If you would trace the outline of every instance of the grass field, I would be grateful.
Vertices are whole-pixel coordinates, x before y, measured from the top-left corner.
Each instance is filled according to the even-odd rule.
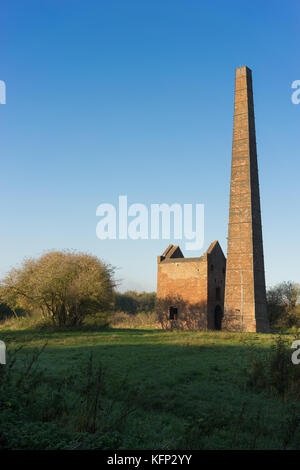
[[[92,330],[67,332],[7,329],[1,327],[0,338],[6,342],[12,356],[14,348],[24,346],[16,355],[13,376],[21,375],[18,392],[8,391],[8,398],[2,393],[2,419],[0,444],[2,448],[135,449],[268,449],[300,448],[299,422],[300,404],[296,399],[283,399],[267,390],[259,390],[248,386],[252,352],[264,355],[270,349],[272,335],[216,332],[170,331],[151,328],[130,329],[124,328],[113,328],[101,331]],[[47,346],[35,362],[30,360],[36,348],[41,348],[47,341]]]

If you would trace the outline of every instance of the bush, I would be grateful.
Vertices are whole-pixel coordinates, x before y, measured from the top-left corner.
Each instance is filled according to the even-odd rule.
[[[284,398],[289,397],[299,398],[300,390],[300,367],[293,364],[291,358],[292,354],[291,343],[286,340],[283,335],[279,334],[275,339],[270,351],[268,352],[260,352],[253,350],[250,356],[249,366],[247,382],[248,386],[254,388],[263,390],[264,389],[271,393]]]
[[[267,306],[270,324],[275,329],[285,330],[295,326],[300,326],[300,306],[298,303],[300,292],[300,286],[297,284],[290,281],[288,282],[283,282],[267,290]]]
[[[37,309],[43,318],[50,318],[54,324],[60,327],[81,325],[85,317],[110,310],[113,305],[113,293],[114,283],[112,279],[113,269],[93,256],[81,253],[52,251],[37,259],[26,259],[20,269],[13,269],[2,282],[0,294],[2,300],[14,311],[19,307],[29,313]]]

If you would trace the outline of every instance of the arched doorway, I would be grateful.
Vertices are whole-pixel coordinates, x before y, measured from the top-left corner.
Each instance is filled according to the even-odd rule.
[[[222,322],[223,312],[221,307],[219,306],[221,305],[217,305],[215,308],[214,314],[214,318],[215,330],[221,330],[222,328]]]

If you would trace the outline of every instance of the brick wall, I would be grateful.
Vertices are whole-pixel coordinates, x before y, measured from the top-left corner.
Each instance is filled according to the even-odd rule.
[[[215,307],[219,305],[223,312],[224,302],[225,272],[226,260],[218,242],[213,242],[207,251],[202,257],[196,258],[166,258],[163,256],[158,256],[157,289],[157,311],[159,318],[163,320],[165,327],[178,326],[186,328],[213,329],[215,325],[214,315]],[[174,307],[178,310],[177,321],[169,322],[169,307]],[[216,298],[216,287],[220,288],[219,292],[220,298]]]

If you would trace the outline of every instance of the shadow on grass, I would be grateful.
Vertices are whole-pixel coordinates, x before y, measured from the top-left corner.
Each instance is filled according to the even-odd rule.
[[[100,338],[113,335],[117,335],[121,337],[141,336],[150,335],[159,335],[164,334],[164,331],[156,329],[140,329],[118,328],[90,328],[78,328],[60,329],[56,328],[44,330],[45,329],[34,328],[17,330],[0,328],[0,339],[14,341],[32,341],[45,339],[46,340],[54,339],[54,340],[72,337],[77,338],[90,336],[91,337],[96,336]]]
[[[265,352],[267,339],[264,335],[243,335],[238,333],[181,331],[146,330],[121,328],[87,329],[63,331],[23,330],[0,330],[0,339],[27,345],[19,352],[18,367],[23,368],[35,347],[49,340],[49,344],[39,359],[40,368],[44,371],[45,388],[49,397],[59,391],[70,400],[80,403],[81,392],[88,369],[88,361],[92,351],[95,367],[101,362],[104,375],[104,403],[113,396],[118,408],[123,404],[134,407],[134,413],[130,415],[123,431],[125,437],[123,446],[134,448],[139,444],[144,448],[157,448],[166,441],[172,443],[175,436],[186,436],[176,445],[184,447],[204,445],[211,448],[217,447],[260,448],[284,446],[278,441],[273,429],[281,429],[286,419],[290,419],[285,404],[269,394],[257,392],[247,387],[247,368],[253,340],[257,352]],[[128,436],[133,436],[134,444],[128,444]],[[288,425],[287,439],[292,428]]]

